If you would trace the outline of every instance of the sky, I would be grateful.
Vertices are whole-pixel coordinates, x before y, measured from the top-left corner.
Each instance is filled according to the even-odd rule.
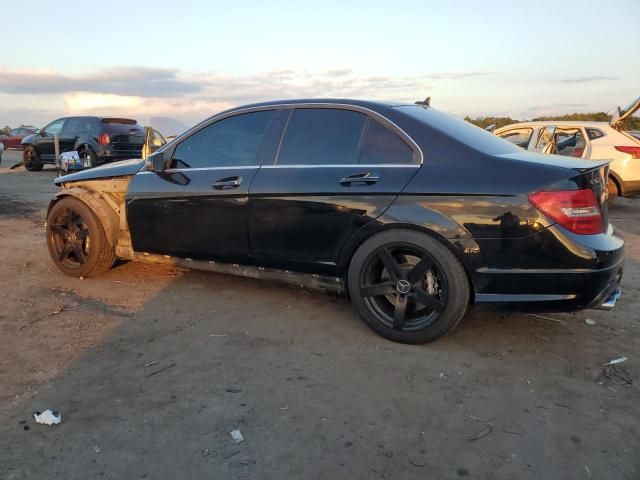
[[[143,124],[155,117],[171,117],[190,125],[229,107],[258,101],[306,97],[360,98],[412,102],[430,96],[432,106],[459,116],[509,116],[520,119],[544,115],[592,111],[613,111],[617,105],[625,106],[640,94],[640,0],[515,2],[498,0],[382,1],[340,0],[306,1],[108,0],[96,3],[85,0],[30,0],[28,8],[13,6],[34,20],[26,30],[24,21],[3,21],[0,30],[0,125],[34,124],[39,127],[63,115],[117,115],[137,118]],[[9,6],[2,13],[11,16]]]

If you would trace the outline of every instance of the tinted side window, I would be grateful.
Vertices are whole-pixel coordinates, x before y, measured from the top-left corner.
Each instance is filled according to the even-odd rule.
[[[59,134],[62,128],[65,121],[65,119],[59,119],[46,126],[44,129],[45,134],[50,135]]]
[[[353,164],[357,163],[357,153],[366,119],[364,114],[352,111],[335,109],[305,109],[301,108],[293,111],[289,120],[279,152],[277,164],[284,165],[294,165]]]
[[[399,135],[389,129],[376,120],[371,119],[368,125],[359,159],[359,164],[410,164],[415,162],[414,154],[412,150]]]
[[[262,111],[233,116],[218,121],[193,134],[181,142],[174,152],[170,168],[192,168],[238,166],[246,166],[255,165],[259,163],[256,159],[257,152],[270,121],[274,115],[274,111]]]
[[[70,118],[66,120],[60,134],[74,134],[80,131],[83,118]]]
[[[593,128],[587,128],[587,132],[589,139],[594,140],[605,136],[605,135],[601,130]]]
[[[502,133],[498,136],[522,148],[527,149],[530,140],[533,132],[532,128],[524,128],[520,129],[510,130]]]

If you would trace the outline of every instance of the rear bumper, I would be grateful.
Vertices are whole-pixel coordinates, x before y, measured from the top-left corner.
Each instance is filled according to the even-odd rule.
[[[623,273],[623,259],[616,264],[610,267],[598,270],[530,270],[525,272],[518,270],[485,270],[483,274],[491,278],[490,283],[506,293],[479,293],[475,295],[476,303],[504,303],[517,304],[521,307],[538,309],[561,310],[577,310],[587,308],[594,308],[611,309],[615,304],[615,299],[611,298],[619,288]],[[613,305],[601,307],[604,303],[613,301]],[[523,293],[512,293],[514,289],[517,289]]]
[[[596,235],[581,235],[573,234],[557,226],[553,226],[531,237],[526,243],[514,242],[512,252],[502,251],[499,257],[486,252],[485,260],[494,260],[486,263],[497,267],[480,267],[475,270],[475,303],[515,303],[520,308],[529,308],[555,310],[575,310],[601,307],[605,310],[616,303],[615,293],[620,287],[624,264],[624,240],[609,226],[607,233]],[[491,247],[484,241],[484,247]]]
[[[625,181],[627,182],[622,182],[622,190],[623,190],[622,194],[625,195],[632,195],[639,194],[640,192],[640,181]]]

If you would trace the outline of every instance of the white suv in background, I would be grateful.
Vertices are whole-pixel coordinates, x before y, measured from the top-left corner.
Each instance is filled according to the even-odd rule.
[[[611,122],[551,121],[526,122],[508,125],[494,131],[495,134],[527,150],[597,160],[611,160],[608,185],[610,202],[614,202],[617,196],[626,196],[640,193],[640,140],[626,130],[632,115],[640,108],[640,97],[624,110],[618,109]]]

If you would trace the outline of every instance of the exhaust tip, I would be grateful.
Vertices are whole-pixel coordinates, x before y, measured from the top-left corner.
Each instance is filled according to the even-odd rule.
[[[595,308],[595,309],[608,311],[614,308],[616,304],[622,293],[620,286],[610,295],[610,297]]]

